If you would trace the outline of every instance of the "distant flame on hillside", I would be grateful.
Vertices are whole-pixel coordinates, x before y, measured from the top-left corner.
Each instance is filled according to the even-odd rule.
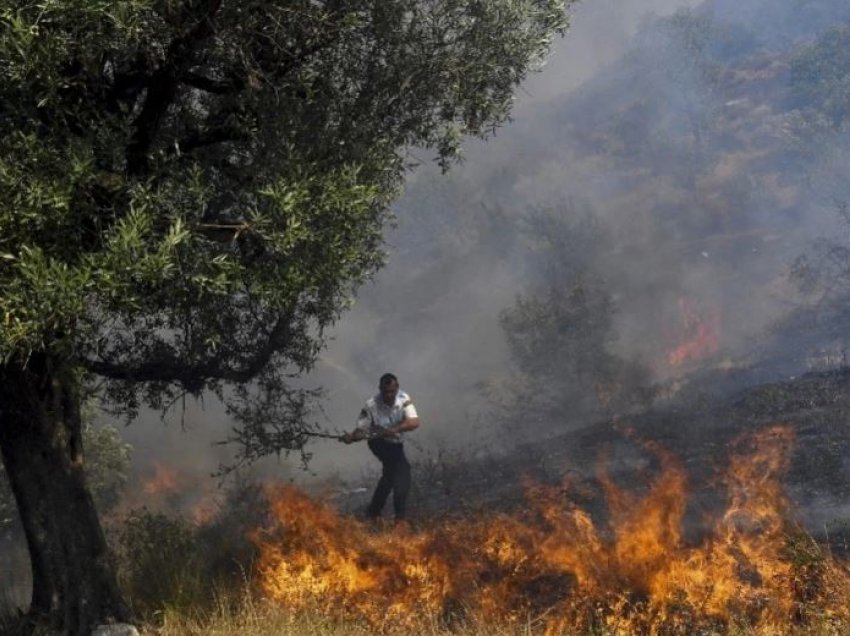
[[[206,525],[215,519],[220,510],[220,503],[213,484],[209,480],[155,460],[151,464],[153,475],[140,483],[140,491],[129,495],[124,504],[126,508],[130,508],[142,506],[156,510],[179,514],[186,517],[198,526]]]
[[[531,626],[536,634],[581,633],[591,629],[614,634],[687,634],[745,624],[758,634],[787,634],[790,626],[850,615],[850,577],[844,567],[825,554],[806,536],[807,559],[789,549],[789,537],[794,536],[779,478],[787,467],[793,437],[789,427],[778,425],[740,439],[724,480],[729,504],[701,545],[688,546],[681,535],[688,482],[682,467],[672,455],[650,447],[660,460],[661,471],[643,495],[625,491],[603,472],[599,477],[609,502],[609,528],[598,527],[588,513],[573,504],[564,492],[569,487],[527,486],[528,512],[514,515],[498,514],[446,521],[415,532],[404,528],[381,532],[337,513],[291,486],[269,488],[272,523],[253,534],[261,553],[256,574],[264,596],[295,610],[310,609],[368,622],[376,632],[401,629],[412,633],[427,625],[472,621],[478,624]]]
[[[154,475],[143,483],[142,489],[145,494],[150,495],[162,495],[175,493],[179,491],[183,488],[183,479],[179,471],[174,468],[153,460]]]
[[[717,352],[719,348],[720,334],[720,312],[716,310],[700,315],[692,303],[684,298],[679,300],[679,306],[682,323],[682,331],[683,335],[680,344],[667,353],[667,361],[670,366],[677,367],[689,361],[697,361],[705,358]]]

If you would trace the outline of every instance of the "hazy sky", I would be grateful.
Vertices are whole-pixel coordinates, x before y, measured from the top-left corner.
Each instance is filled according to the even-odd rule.
[[[698,0],[586,0],[575,5],[570,30],[565,38],[556,40],[552,53],[545,68],[541,73],[532,75],[518,93],[515,117],[521,117],[523,106],[562,95],[574,89],[606,66],[618,60],[623,54],[642,21],[652,14],[663,15],[671,13],[678,9],[698,6]]]

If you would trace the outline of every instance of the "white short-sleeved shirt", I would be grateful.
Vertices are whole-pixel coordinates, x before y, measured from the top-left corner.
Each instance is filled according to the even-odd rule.
[[[393,404],[389,405],[385,404],[380,394],[369,399],[360,412],[357,422],[357,429],[363,431],[368,434],[373,433],[378,429],[386,429],[396,425],[407,419],[418,418],[416,409],[409,395],[402,391],[399,391]],[[396,443],[402,443],[402,433],[383,438],[388,441]]]

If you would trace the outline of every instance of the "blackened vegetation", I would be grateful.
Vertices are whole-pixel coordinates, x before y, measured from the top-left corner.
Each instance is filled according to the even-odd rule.
[[[799,378],[808,370],[846,367],[848,253],[846,225],[832,226],[835,202],[846,217],[848,125],[847,2],[836,0],[790,3],[717,1],[645,24],[628,56],[570,95],[529,109],[535,124],[504,132],[515,155],[489,172],[487,184],[459,182],[435,196],[433,180],[407,197],[422,216],[459,214],[444,202],[459,199],[471,229],[463,237],[476,248],[483,281],[507,254],[525,265],[527,253],[555,255],[523,279],[521,297],[502,311],[513,372],[504,385],[486,387],[503,403],[502,455],[464,459],[465,470],[454,466],[452,453],[422,459],[415,467],[417,496],[425,510],[445,509],[481,498],[489,505],[521,501],[517,478],[528,471],[552,482],[572,468],[586,499],[593,499],[596,452],[608,447],[613,473],[625,479],[656,467],[638,440],[652,440],[682,457],[696,488],[723,468],[731,443],[741,432],[788,420],[798,435],[788,485],[814,531],[823,527],[824,513],[847,496],[846,383],[843,369]],[[610,371],[626,368],[622,351],[639,351],[650,367],[664,367],[677,303],[683,297],[723,312],[720,352],[672,371],[676,375],[704,367],[684,388],[654,383],[633,366],[637,380],[610,412],[621,413],[617,421],[607,421],[597,387],[618,377]],[[810,251],[811,237],[825,232],[838,238],[796,272],[825,274],[803,310],[779,324],[777,317],[799,303],[786,274],[801,251]],[[456,271],[466,273],[472,260],[466,243],[463,250],[444,250],[426,296],[420,292],[429,273],[417,272],[415,295],[431,302],[443,289],[447,259],[457,258]],[[572,196],[591,203],[593,215],[614,240],[582,229],[580,206],[557,203]],[[559,228],[538,211],[530,250],[520,226],[529,222],[528,206],[538,202],[566,227]],[[707,488],[695,498],[716,511],[722,504],[722,493],[712,497]],[[423,326],[412,337],[437,341],[444,336]],[[479,203],[497,202],[499,215],[477,212]],[[420,239],[422,255],[443,245]],[[634,407],[654,402],[653,408],[640,415]],[[699,525],[696,502],[688,517]]]
[[[783,481],[803,528],[826,540],[839,552],[847,549],[850,528],[841,513],[825,518],[822,511],[842,506],[850,496],[850,369],[843,368],[763,385],[726,395],[712,394],[711,385],[693,386],[668,402],[640,414],[598,423],[578,431],[520,442],[512,452],[484,457],[424,456],[414,465],[415,477],[411,506],[413,515],[422,519],[444,514],[469,514],[477,510],[515,510],[522,507],[525,495],[523,486],[530,480],[560,486],[564,497],[589,510],[604,529],[608,506],[597,476],[601,466],[616,483],[628,490],[641,493],[660,472],[659,456],[652,448],[671,453],[686,470],[690,492],[684,527],[686,539],[698,541],[729,503],[719,478],[727,468],[731,453],[743,451],[735,445],[744,435],[777,423],[791,425],[795,438],[789,471]],[[347,501],[347,505],[356,510],[359,502]]]

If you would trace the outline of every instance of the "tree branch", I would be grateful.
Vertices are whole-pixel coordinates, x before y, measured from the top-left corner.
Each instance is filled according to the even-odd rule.
[[[234,126],[222,126],[209,129],[202,132],[198,131],[193,132],[177,142],[177,148],[179,152],[190,152],[197,148],[208,146],[230,141],[245,141],[250,139],[250,135],[242,129]]]
[[[173,382],[181,385],[191,392],[201,391],[205,380],[221,380],[235,384],[243,384],[250,381],[270,362],[273,355],[284,347],[289,342],[291,314],[280,316],[262,344],[249,359],[236,366],[231,366],[222,360],[222,354],[189,365],[184,359],[175,356],[163,357],[142,362],[128,363],[113,362],[108,360],[93,360],[85,358],[77,359],[80,366],[93,373],[112,380],[139,382]]]
[[[162,66],[151,75],[147,83],[147,94],[141,111],[133,123],[134,135],[126,151],[128,173],[132,175],[142,174],[147,168],[147,154],[160,127],[161,121],[175,97],[179,77],[190,62],[191,55],[195,48],[213,33],[213,21],[223,0],[210,0],[205,14],[189,31],[173,40],[169,46]]]
[[[250,232],[252,228],[251,224],[246,222],[240,223],[222,223],[210,222],[208,223],[201,223],[199,226],[203,232],[204,236],[213,241],[229,243],[239,238],[243,233]]]
[[[276,74],[282,77],[299,67],[307,61],[309,57],[331,46],[338,39],[339,33],[336,31],[332,31],[323,38],[319,40],[312,45],[303,48],[287,62],[282,65]]]
[[[206,92],[224,95],[238,93],[247,86],[247,82],[244,78],[234,77],[230,79],[222,80],[210,78],[192,71],[186,71],[181,75],[180,80],[183,83]]]

